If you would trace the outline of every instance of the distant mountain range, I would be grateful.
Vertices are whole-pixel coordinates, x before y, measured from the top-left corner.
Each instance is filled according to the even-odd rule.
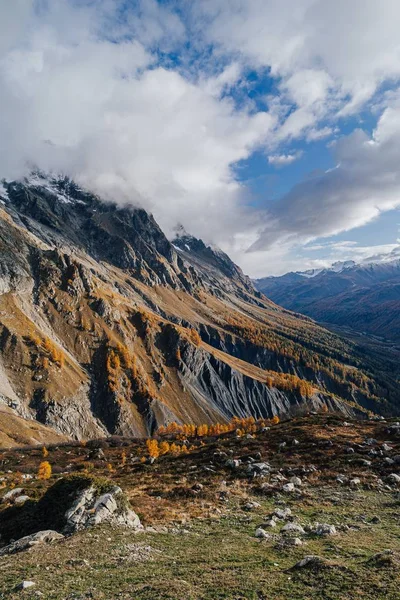
[[[356,330],[396,341],[400,339],[400,248],[396,248],[388,255],[377,255],[358,264],[352,261],[334,263],[330,268],[318,269],[301,272],[291,272],[279,277],[266,277],[255,281],[256,288],[275,302],[291,310],[305,314],[321,322],[347,326]]]
[[[271,417],[326,407],[350,415],[371,412],[396,415],[400,402],[398,362],[335,334],[304,317],[277,306],[254,288],[253,284],[225,253],[180,230],[170,243],[152,216],[142,209],[118,206],[105,201],[68,179],[36,173],[24,180],[3,182],[0,191],[0,445],[70,438],[80,439],[116,435],[145,436],[166,423],[225,423],[235,416]],[[295,274],[300,281],[316,281],[320,275],[310,279]]]

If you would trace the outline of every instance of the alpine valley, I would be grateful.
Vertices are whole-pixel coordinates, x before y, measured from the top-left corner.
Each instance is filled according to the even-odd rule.
[[[305,317],[278,306],[259,291],[226,254],[179,230],[176,239],[170,242],[150,214],[139,208],[123,207],[104,201],[68,179],[35,173],[25,180],[1,183],[0,200],[0,445],[7,446],[106,437],[113,435],[145,437],[167,423],[226,423],[233,417],[271,418],[324,409],[341,412],[344,416],[393,415],[400,411],[399,358],[341,337]],[[301,308],[298,302],[290,304],[293,309]]]

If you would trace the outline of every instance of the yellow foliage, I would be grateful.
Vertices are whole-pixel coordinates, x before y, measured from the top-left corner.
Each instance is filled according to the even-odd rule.
[[[47,457],[49,453],[46,447],[44,446],[43,445],[42,451],[42,455],[45,459]]]
[[[167,454],[170,450],[170,445],[168,442],[164,441],[161,441],[159,445],[159,451],[160,455],[162,455]]]
[[[41,462],[39,467],[37,477],[41,480],[46,480],[50,478],[52,473],[52,469],[50,464],[48,461],[44,461],[42,462]]]
[[[153,458],[158,458],[160,454],[159,446],[158,445],[158,441],[155,439],[146,439],[146,444],[149,456]]]
[[[279,424],[280,420],[278,416],[276,415],[271,419],[271,423],[274,424]]]

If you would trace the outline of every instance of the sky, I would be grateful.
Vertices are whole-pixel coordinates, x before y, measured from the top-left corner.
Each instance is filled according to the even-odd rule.
[[[326,266],[338,260],[364,260],[367,256],[388,254],[400,244],[400,18],[400,2],[389,0],[165,0],[0,0],[0,179],[17,179],[35,169],[68,175],[108,200],[143,207],[152,212],[170,239],[178,223],[194,235],[223,248],[250,276],[257,277]]]

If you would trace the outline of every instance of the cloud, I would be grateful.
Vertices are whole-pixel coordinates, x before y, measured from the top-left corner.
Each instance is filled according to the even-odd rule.
[[[62,171],[110,199],[142,206],[154,212],[161,225],[170,233],[178,220],[196,234],[222,241],[252,220],[252,215],[242,205],[245,194],[231,168],[233,164],[248,157],[255,148],[264,143],[273,123],[273,117],[266,112],[252,112],[245,107],[239,110],[223,91],[239,77],[239,70],[232,64],[217,75],[205,73],[195,81],[175,68],[168,68],[159,62],[159,51],[180,42],[186,33],[178,17],[154,2],[139,2],[139,9],[122,20],[117,18],[118,2],[81,2],[77,4],[64,0],[47,4],[38,12],[36,3],[27,1],[1,5],[15,25],[0,58],[0,176],[11,178],[21,176],[32,163],[44,170]]]
[[[111,200],[142,206],[153,212],[168,235],[179,221],[194,234],[223,246],[247,271],[259,270],[258,261],[282,265],[295,261],[292,249],[308,241],[356,227],[399,205],[400,183],[397,171],[400,143],[400,108],[395,88],[400,77],[399,2],[385,0],[384,7],[375,0],[353,0],[351,12],[345,0],[329,3],[324,0],[199,0],[194,4],[185,1],[121,0],[0,0],[0,177],[15,178],[25,174],[32,164],[44,170],[62,171]],[[236,165],[260,149],[274,167],[289,165],[302,155],[290,150],[293,141],[313,142],[334,136],[338,138],[333,150],[337,167],[321,176],[298,184],[268,210],[251,206],[250,193],[238,177]],[[373,110],[378,123],[372,136],[360,130],[340,138],[341,118],[361,111]],[[247,76],[255,70],[261,79],[268,72],[269,91],[255,102]],[[389,92],[379,92],[383,83]],[[265,206],[270,206],[266,191]]]
[[[279,241],[305,242],[320,237],[326,237],[361,226],[378,217],[381,212],[400,208],[400,173],[398,168],[400,157],[400,93],[383,112],[371,137],[359,129],[338,142],[335,149],[337,166],[318,177],[301,183],[295,186],[278,202],[270,210],[267,219],[268,223],[258,240],[252,247],[253,250],[267,249]]]
[[[287,165],[292,163],[302,157],[303,152],[299,151],[291,154],[276,155],[272,155],[268,157],[268,162],[273,165],[279,167]]]

